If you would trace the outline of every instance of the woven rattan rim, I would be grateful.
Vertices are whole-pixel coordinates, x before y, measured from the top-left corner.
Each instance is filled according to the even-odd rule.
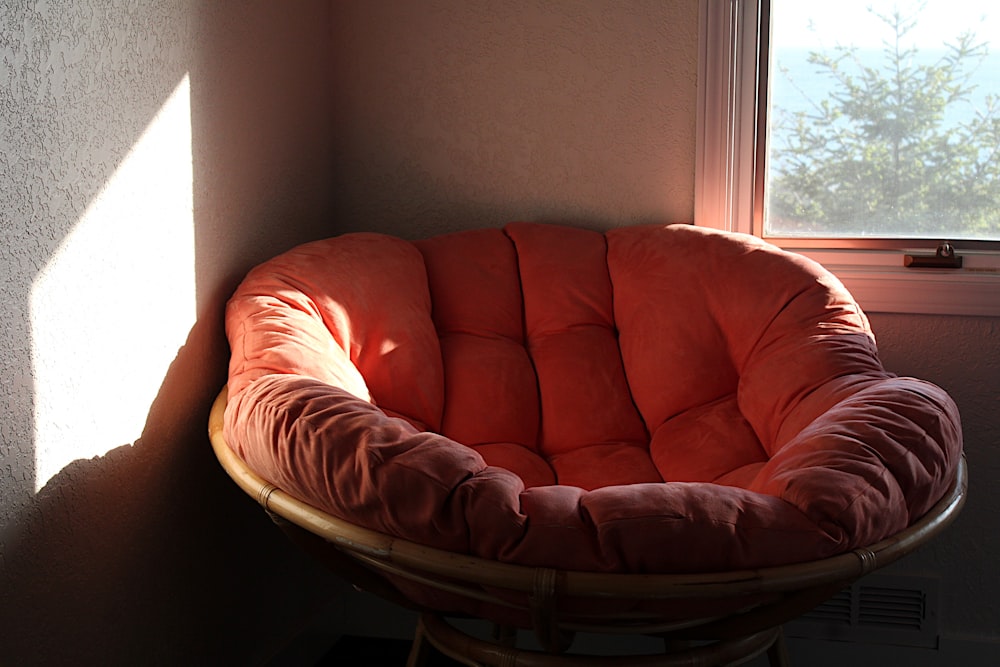
[[[702,574],[630,574],[557,571],[558,589],[562,595],[620,599],[663,599],[728,598],[766,593],[782,593],[850,581],[901,558],[936,536],[952,522],[964,505],[967,489],[966,461],[963,457],[948,492],[931,510],[908,528],[893,536],[868,547],[817,561],[765,568]],[[537,568],[494,561],[432,548],[361,527],[334,517],[294,498],[256,475],[229,447],[223,436],[223,422],[228,393],[225,387],[214,401],[209,418],[209,435],[217,458],[230,476],[247,494],[256,499],[268,510],[328,541],[342,551],[354,555],[372,566],[403,576],[413,573],[426,583],[439,578],[483,586],[493,586],[531,594],[537,583]]]

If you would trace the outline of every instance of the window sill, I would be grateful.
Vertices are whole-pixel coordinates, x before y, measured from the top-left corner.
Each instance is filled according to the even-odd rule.
[[[996,253],[966,251],[961,253],[964,259],[964,267],[960,269],[916,269],[902,267],[904,251],[896,252],[793,248],[786,245],[785,249],[793,251],[817,261],[837,276],[866,312],[984,316],[1000,317],[1000,269]]]

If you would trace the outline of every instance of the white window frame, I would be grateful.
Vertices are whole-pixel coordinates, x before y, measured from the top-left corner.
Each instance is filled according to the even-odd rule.
[[[730,231],[762,235],[763,205],[763,180],[760,176],[765,130],[758,113],[759,53],[766,48],[767,32],[760,27],[767,24],[770,0],[700,0],[695,224]],[[964,264],[962,269],[925,269],[903,268],[903,257],[908,253],[932,254],[935,243],[903,240],[896,247],[866,248],[852,247],[850,239],[767,239],[777,245],[813,258],[837,275],[867,312],[882,312],[985,316],[1000,316],[1000,254],[994,250],[961,250]]]

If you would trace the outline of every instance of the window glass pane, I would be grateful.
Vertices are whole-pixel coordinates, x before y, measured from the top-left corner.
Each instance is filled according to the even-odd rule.
[[[835,2],[772,1],[769,132],[764,233],[769,236],[964,239],[1000,240],[1000,4],[993,0],[839,0]]]

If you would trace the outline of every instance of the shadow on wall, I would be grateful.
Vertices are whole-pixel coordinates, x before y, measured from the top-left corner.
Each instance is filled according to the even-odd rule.
[[[248,267],[305,239],[337,232],[324,227],[328,170],[325,66],[329,7],[323,2],[300,3],[293,15],[274,2],[235,7],[216,3],[78,2],[68,9],[17,8],[1,17],[0,106],[13,124],[0,130],[0,173],[8,184],[1,195],[4,341],[0,346],[6,412],[0,445],[0,608],[4,658],[12,664],[255,664],[279,649],[311,614],[326,612],[343,585],[300,555],[221,471],[209,448],[205,429],[209,403],[224,381],[227,350],[221,327],[224,300]],[[108,185],[131,163],[149,128],[186,75],[190,81],[189,137],[191,177],[183,188],[161,162],[117,190]],[[56,303],[84,300],[81,314],[53,324],[51,340],[38,335],[37,284],[44,279]],[[189,290],[190,317],[173,339],[163,341],[161,294]],[[64,361],[102,354],[101,328],[124,322],[133,333],[121,348],[65,369]],[[150,397],[133,432],[121,437],[115,409],[145,391]],[[50,474],[39,474],[37,436],[44,430],[66,457]],[[54,267],[78,247],[87,252],[75,285],[60,285]],[[157,337],[178,352],[152,371],[134,366]],[[155,211],[162,197],[187,200],[187,229]],[[183,248],[175,234],[190,234],[190,252],[175,262],[150,261],[165,246]],[[75,401],[102,409],[77,423],[52,409]],[[138,287],[138,297],[106,292],[104,282]],[[169,140],[148,150],[177,151]],[[113,206],[121,192],[127,206]],[[53,429],[46,415],[62,421]],[[103,374],[121,381],[99,382]]]

